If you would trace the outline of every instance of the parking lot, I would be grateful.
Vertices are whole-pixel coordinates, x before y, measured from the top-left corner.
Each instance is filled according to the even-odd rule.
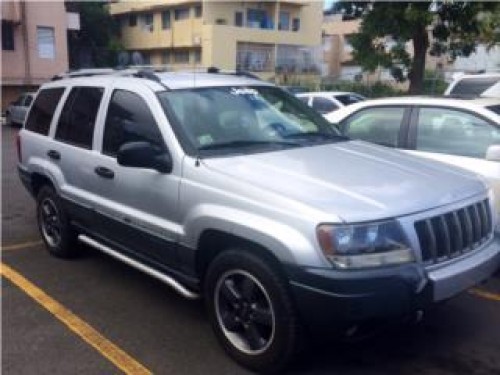
[[[82,256],[74,260],[61,260],[48,256],[40,241],[35,220],[34,202],[19,182],[16,169],[15,135],[18,129],[2,126],[2,330],[2,370],[4,374],[52,373],[57,374],[147,373],[168,374],[247,374],[226,356],[212,333],[200,301],[187,301],[162,284],[98,252],[86,248]],[[289,372],[296,374],[488,374],[500,374],[500,270],[489,282],[451,300],[428,313],[420,324],[400,326],[361,342],[351,343],[316,339],[309,343],[306,353]]]

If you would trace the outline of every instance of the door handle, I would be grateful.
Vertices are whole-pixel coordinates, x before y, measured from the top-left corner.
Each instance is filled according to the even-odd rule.
[[[51,159],[56,160],[60,160],[61,158],[61,156],[59,152],[54,150],[49,150],[47,153],[47,154]]]
[[[94,169],[94,170],[96,174],[104,178],[111,179],[115,178],[114,177],[114,172],[106,167],[99,166]]]

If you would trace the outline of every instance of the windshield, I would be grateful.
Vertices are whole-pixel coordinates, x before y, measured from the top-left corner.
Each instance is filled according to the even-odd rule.
[[[295,97],[276,87],[260,86],[245,87],[231,86],[229,87],[210,87],[168,91],[159,94],[159,98],[166,113],[184,135],[181,139],[198,153],[210,150],[248,152],[293,147],[301,147],[317,143],[336,142],[345,139],[325,119]]]

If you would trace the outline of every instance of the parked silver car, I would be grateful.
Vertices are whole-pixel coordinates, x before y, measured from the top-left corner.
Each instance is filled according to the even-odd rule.
[[[294,356],[303,326],[314,327],[350,326],[374,318],[390,318],[408,315],[451,297],[489,277],[497,268],[500,260],[499,240],[494,236],[493,191],[472,173],[341,136],[323,117],[296,98],[273,85],[247,77],[215,73],[160,73],[124,71],[104,76],[63,79],[42,85],[18,138],[20,179],[37,200],[37,217],[42,238],[51,253],[62,258],[76,255],[76,239],[163,281],[188,298],[204,297],[214,332],[225,350],[239,363],[254,370],[275,371],[286,365]]]
[[[7,125],[21,125],[25,122],[26,115],[36,93],[27,92],[20,95],[18,99],[11,103],[7,108],[5,112],[5,117]]]

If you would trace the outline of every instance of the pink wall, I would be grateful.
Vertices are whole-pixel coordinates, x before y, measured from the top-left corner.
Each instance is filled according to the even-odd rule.
[[[17,2],[2,2],[2,11],[7,10],[2,18],[6,18],[11,14],[16,12],[11,11],[17,6],[22,8],[24,5],[26,25],[22,23],[14,26],[15,44],[15,51],[2,51],[2,85],[15,84],[39,84],[49,79],[54,75],[68,69],[67,32],[67,18],[64,4],[61,0],[56,2],[24,2],[20,4]],[[37,26],[53,27],[55,35],[55,59],[40,58],[38,53],[37,38]],[[25,55],[24,30],[27,30],[28,56]],[[27,70],[27,61],[29,64],[31,75],[31,80],[26,76]]]

